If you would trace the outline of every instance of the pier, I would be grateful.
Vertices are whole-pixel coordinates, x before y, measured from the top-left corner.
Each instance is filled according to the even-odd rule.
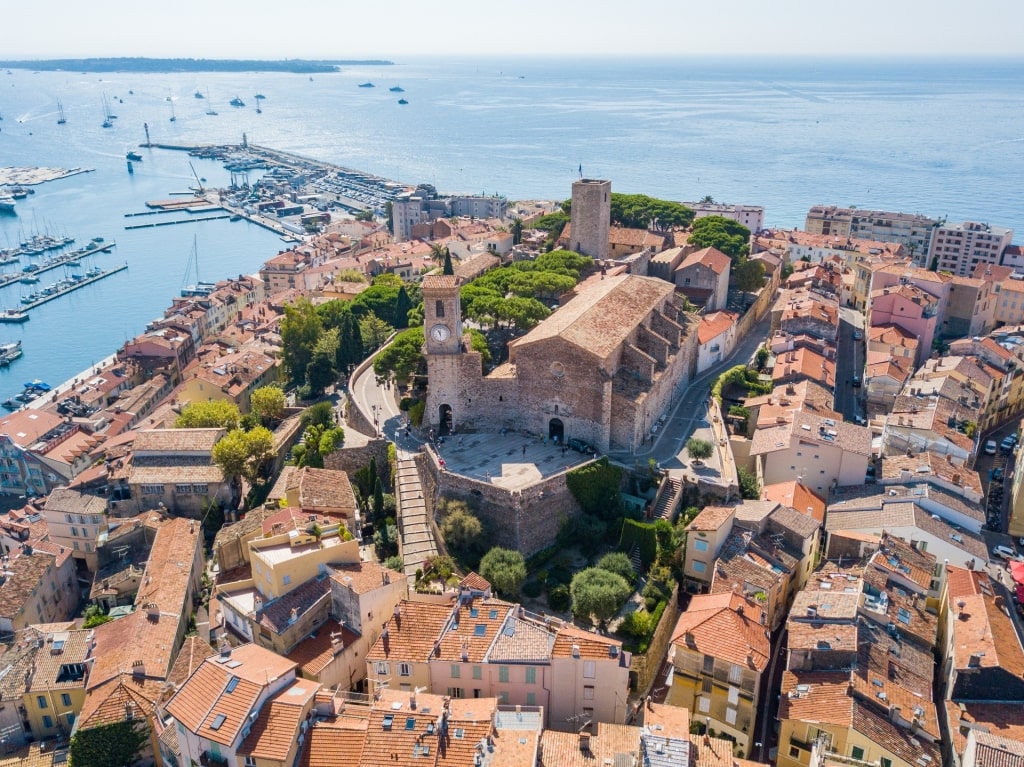
[[[229,214],[226,213],[221,215],[207,216],[169,221],[162,221],[142,224],[128,225],[124,226],[126,230],[132,230],[182,224],[186,224],[231,218]]]
[[[72,283],[61,289],[49,295],[44,296],[31,303],[22,305],[21,310],[23,313],[80,288],[93,283],[124,270],[128,269],[128,263],[124,264]]]
[[[24,277],[38,275],[68,264],[76,263],[82,259],[98,252],[110,252],[116,245],[116,241],[108,244],[101,244],[82,250],[74,251],[61,255],[52,257],[39,265],[37,269],[10,273],[0,275],[0,288],[20,281]]]

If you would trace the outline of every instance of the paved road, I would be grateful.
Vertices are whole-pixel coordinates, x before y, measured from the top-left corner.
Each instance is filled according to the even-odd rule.
[[[863,317],[858,310],[848,307],[840,307],[840,322],[837,345],[835,403],[835,410],[843,415],[844,420],[855,421],[857,417],[865,417],[865,409],[862,402],[863,388],[853,386],[853,378],[858,375],[863,382],[866,350],[866,340],[854,340],[853,335],[857,330],[863,332]]]

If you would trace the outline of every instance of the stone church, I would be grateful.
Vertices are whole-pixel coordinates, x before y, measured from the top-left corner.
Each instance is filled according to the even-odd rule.
[[[576,288],[576,294],[531,331],[509,344],[509,360],[484,376],[480,354],[471,350],[462,326],[458,277],[429,274],[422,283],[429,383],[425,419],[438,433],[461,428],[483,431],[515,430],[565,441],[574,438],[585,440],[600,451],[637,449],[658,427],[662,416],[691,377],[696,361],[696,333],[692,331],[693,321],[677,304],[673,285],[663,280],[627,274],[589,279]]]

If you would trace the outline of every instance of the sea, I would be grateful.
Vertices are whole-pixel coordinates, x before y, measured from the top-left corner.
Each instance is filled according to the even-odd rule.
[[[921,213],[954,221],[982,221],[1024,232],[1024,125],[1024,59],[597,58],[436,58],[351,67],[332,74],[242,73],[119,73],[0,71],[0,166],[86,168],[90,171],[36,186],[34,194],[17,202],[17,215],[0,216],[0,247],[12,246],[39,232],[76,237],[76,248],[97,237],[116,244],[111,253],[94,255],[84,267],[128,264],[128,269],[32,310],[29,323],[0,325],[0,343],[21,338],[25,355],[0,371],[0,400],[35,378],[58,384],[97,364],[162,313],[184,284],[254,273],[265,260],[289,246],[275,234],[250,223],[219,220],[131,230],[127,227],[156,217],[128,217],[146,210],[146,201],[170,199],[195,185],[226,186],[232,179],[219,163],[171,150],[141,149],[147,125],[152,142],[175,145],[255,143],[411,184],[430,183],[443,193],[500,194],[512,199],[566,199],[578,176],[611,179],[613,190],[683,201],[710,197],[719,202],[762,205],[769,226],[800,227],[810,205],[831,204]],[[18,306],[21,296],[64,275],[56,269],[34,286],[18,284],[0,289],[0,308]],[[129,175],[124,153],[131,148],[144,156]],[[103,129],[104,101],[117,117],[112,128]],[[68,122],[57,125],[59,101]]]

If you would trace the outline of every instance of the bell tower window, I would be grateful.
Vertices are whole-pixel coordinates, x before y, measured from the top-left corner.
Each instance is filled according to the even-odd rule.
[[[435,305],[435,316],[438,318],[445,318],[445,313],[444,302],[441,300],[436,300]]]

